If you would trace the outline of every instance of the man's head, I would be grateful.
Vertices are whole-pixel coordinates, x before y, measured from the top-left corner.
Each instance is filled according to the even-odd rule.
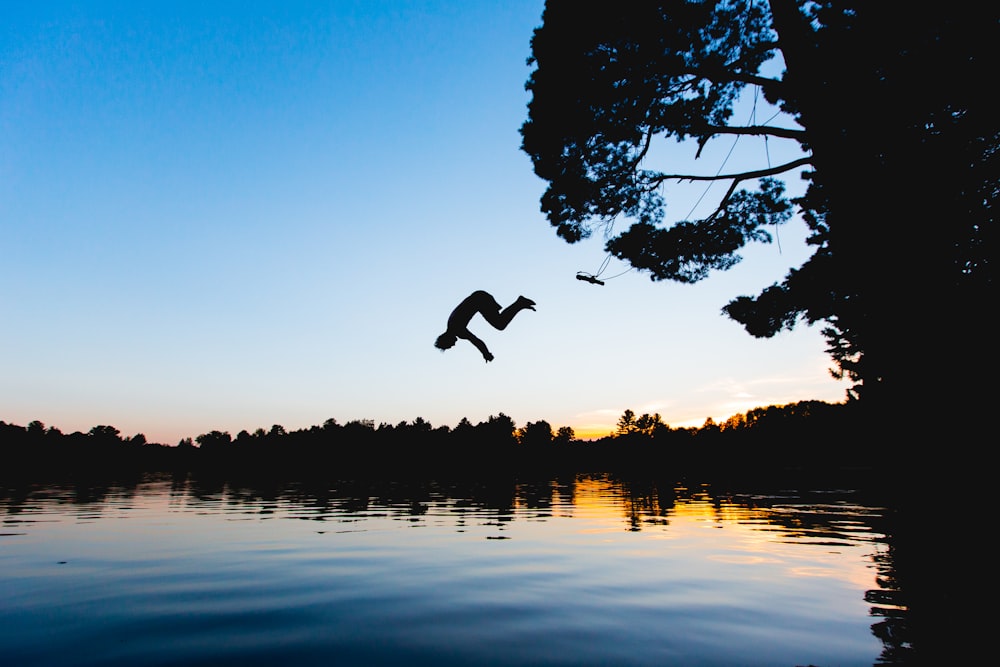
[[[437,338],[434,346],[443,351],[449,349],[454,346],[457,341],[457,336],[447,330]]]

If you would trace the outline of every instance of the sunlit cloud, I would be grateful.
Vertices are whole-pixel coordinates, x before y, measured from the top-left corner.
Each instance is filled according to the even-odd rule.
[[[641,405],[637,411],[640,414],[663,414],[667,411],[678,402],[674,400],[664,400],[655,400]]]

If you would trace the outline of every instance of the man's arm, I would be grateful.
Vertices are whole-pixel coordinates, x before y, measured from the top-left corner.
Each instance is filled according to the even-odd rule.
[[[470,341],[482,354],[486,362],[491,362],[494,358],[483,341],[478,338],[470,332],[466,331],[460,336]]]

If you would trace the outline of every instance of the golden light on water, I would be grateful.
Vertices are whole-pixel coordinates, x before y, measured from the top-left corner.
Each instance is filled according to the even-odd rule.
[[[663,555],[652,545],[666,541],[686,545],[684,550],[697,549],[706,568],[759,568],[794,579],[830,578],[863,589],[876,587],[874,570],[870,560],[861,553],[879,549],[868,534],[858,531],[850,525],[851,506],[814,506],[776,502],[754,505],[712,496],[708,489],[676,487],[634,489],[607,476],[580,477],[571,485],[552,484],[549,517],[577,520],[576,532],[581,535],[602,535],[605,542],[622,542],[628,533],[642,532],[646,538],[639,549],[655,559]],[[526,506],[525,496],[516,493],[516,506],[522,509]],[[858,557],[845,560],[844,553],[856,550]],[[803,552],[808,554],[809,561],[802,560]]]
[[[851,504],[849,493],[728,496],[709,485],[685,487],[602,474],[467,486],[437,484],[286,485],[277,488],[159,478],[130,487],[58,487],[38,489],[34,497],[7,499],[10,533],[3,545],[23,554],[0,574],[4,589],[56,616],[64,611],[73,622],[107,606],[108,589],[129,606],[129,615],[97,616],[95,652],[135,627],[133,609],[147,628],[166,628],[199,613],[215,639],[219,628],[235,628],[219,640],[235,644],[260,631],[253,621],[264,615],[280,641],[329,636],[332,618],[345,618],[345,633],[323,649],[333,655],[361,628],[374,629],[357,646],[404,644],[415,622],[450,655],[456,636],[485,637],[523,647],[542,638],[544,644],[518,664],[538,664],[557,644],[561,655],[586,637],[595,638],[568,661],[619,664],[624,653],[594,654],[627,636],[629,656],[643,655],[642,664],[661,664],[665,651],[694,658],[715,655],[707,664],[738,664],[747,641],[778,648],[767,664],[871,664],[881,648],[871,632],[873,620],[866,592],[878,588],[873,558],[885,545],[876,534],[880,508]],[[50,647],[33,615],[6,638],[34,647]],[[65,586],[67,574],[95,583]],[[173,662],[204,662],[202,655],[184,656]],[[385,629],[408,628],[403,635],[385,634]],[[467,662],[490,661],[485,653]],[[53,656],[69,649],[58,644]]]

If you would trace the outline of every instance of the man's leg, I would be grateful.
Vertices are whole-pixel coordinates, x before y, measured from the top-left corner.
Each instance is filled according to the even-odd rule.
[[[499,309],[499,304],[493,299],[490,309],[485,307],[480,311],[484,318],[493,326],[499,330],[504,330],[517,313],[524,309],[533,308],[535,302],[522,296],[520,296],[516,301],[501,311]]]

